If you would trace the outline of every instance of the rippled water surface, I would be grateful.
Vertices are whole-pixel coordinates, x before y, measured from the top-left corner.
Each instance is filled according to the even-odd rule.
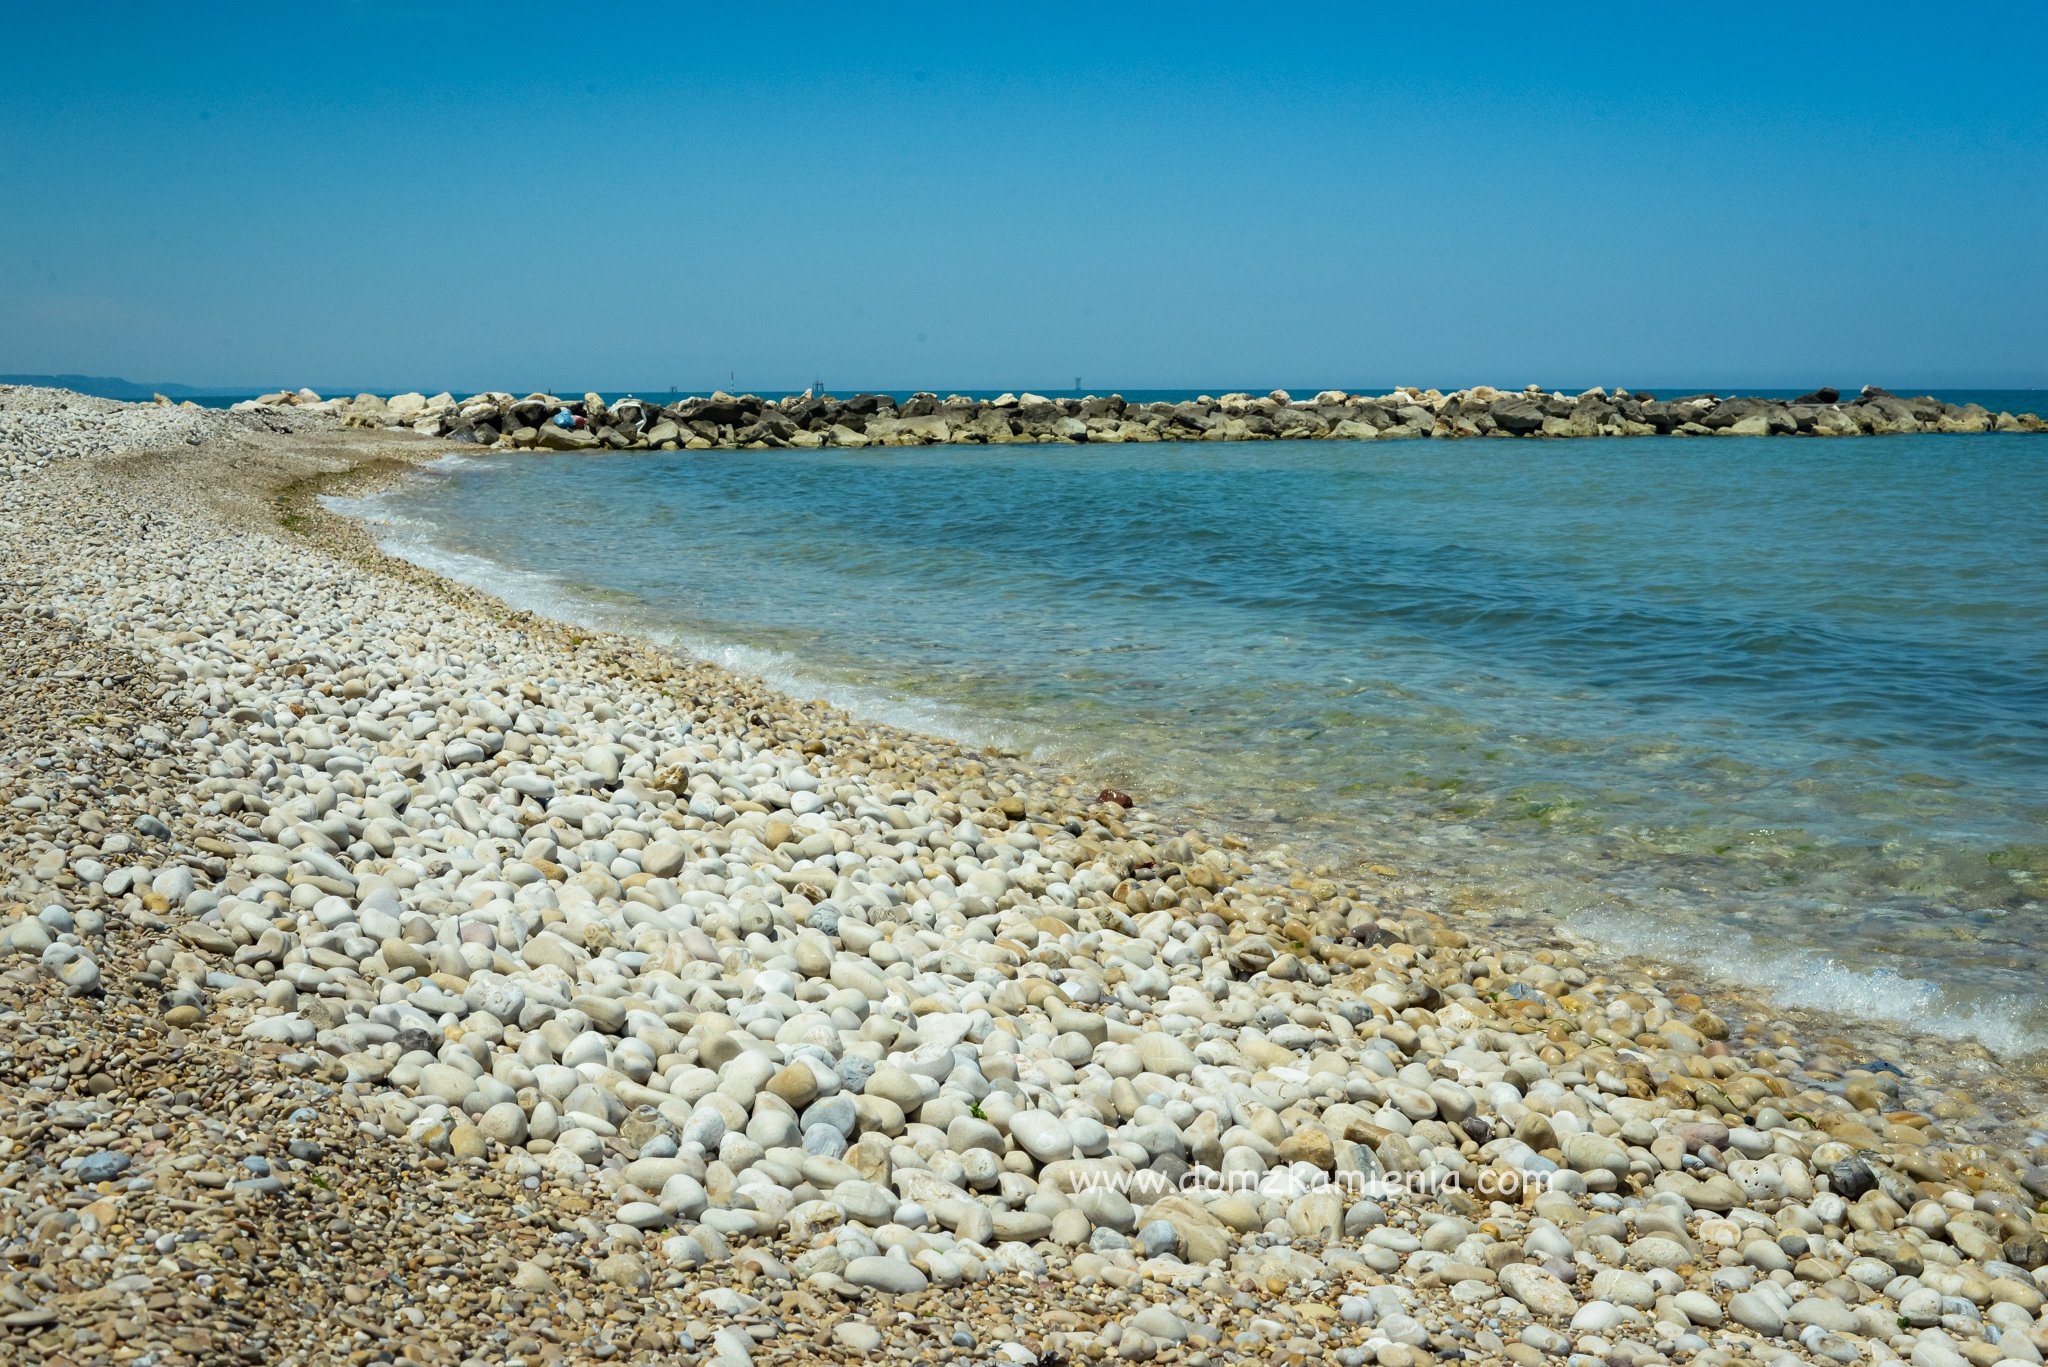
[[[1890,1017],[2012,1048],[2048,1042],[2048,994],[2035,965],[2048,940],[2048,523],[2048,437],[2004,435],[1788,440],[1153,445],[462,458],[358,509],[383,520],[391,548],[537,608],[663,633],[805,694],[825,694],[892,721],[1041,749],[1164,798],[1216,806],[1372,852],[1421,852],[1499,901],[1554,914],[1621,947],[1706,962],[1795,1002]]]

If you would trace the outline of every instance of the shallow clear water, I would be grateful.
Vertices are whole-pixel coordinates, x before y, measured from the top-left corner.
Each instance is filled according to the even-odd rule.
[[[1500,905],[1550,913],[1620,948],[1700,961],[1797,1003],[1897,1019],[2015,1050],[2048,1042],[2048,995],[2033,968],[2048,925],[2048,586],[2048,437],[2012,436],[1789,440],[1152,445],[462,458],[353,510],[382,519],[392,549],[549,612],[668,634],[703,654],[890,721],[1052,752],[1078,771],[1140,785],[1146,797],[1231,810],[1370,857],[1422,859]]]

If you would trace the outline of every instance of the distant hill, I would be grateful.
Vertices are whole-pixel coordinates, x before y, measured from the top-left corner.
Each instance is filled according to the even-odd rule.
[[[169,397],[185,397],[214,392],[176,384],[142,384],[120,378],[76,375],[0,375],[0,384],[20,385],[66,389],[85,394],[116,400],[148,400],[157,392]]]

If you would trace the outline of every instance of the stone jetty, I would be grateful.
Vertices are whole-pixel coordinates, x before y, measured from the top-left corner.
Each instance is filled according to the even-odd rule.
[[[901,403],[887,395],[861,394],[845,399],[807,393],[778,400],[721,393],[672,402],[486,393],[459,399],[448,393],[323,399],[310,390],[266,395],[236,406],[238,412],[293,407],[335,414],[354,427],[407,429],[444,439],[520,449],[597,450],[908,446],[940,444],[1098,443],[1167,441],[1352,440],[1653,436],[1847,436],[1913,433],[2037,432],[2048,428],[2035,414],[1993,413],[1975,404],[1956,406],[1928,397],[1902,398],[1871,386],[1846,402],[1835,390],[1821,390],[1790,400],[1704,394],[1671,399],[1596,388],[1577,395],[1478,388],[1455,391],[1403,389],[1372,397],[1331,390],[1297,402],[1284,391],[1204,397],[1180,403],[1128,403],[1118,395],[1054,399],[1027,393],[984,400],[920,393]]]
[[[867,722],[637,640],[548,622],[394,560],[311,496],[447,448],[290,412],[194,413],[15,388],[0,403],[0,1362],[206,1364],[848,1363],[884,1352],[915,1363],[1433,1364],[1912,1363],[1914,1367],[2033,1367],[2048,1347],[2048,1131],[1974,1045],[1887,1058],[1577,942],[1500,943],[1384,862],[1318,868],[1075,775]]]

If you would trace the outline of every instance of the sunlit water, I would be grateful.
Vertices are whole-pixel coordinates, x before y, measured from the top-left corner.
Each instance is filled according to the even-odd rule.
[[[1420,857],[1500,904],[1552,915],[1616,948],[1701,962],[1798,1004],[1889,1018],[2015,1050],[2048,1042],[2048,993],[2034,967],[2048,927],[2048,526],[2048,437],[2003,435],[1867,439],[1205,444],[461,458],[350,510],[378,519],[390,549],[545,611],[666,635],[705,655],[892,722],[1039,750],[1081,773],[1138,784],[1149,800],[1203,805],[1372,858]]]

